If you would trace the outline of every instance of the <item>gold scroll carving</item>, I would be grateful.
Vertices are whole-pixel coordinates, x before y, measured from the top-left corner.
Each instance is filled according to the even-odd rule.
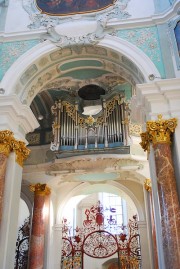
[[[29,156],[30,150],[28,149],[23,141],[16,140],[13,135],[14,135],[13,132],[12,132],[8,130],[3,130],[5,131],[0,131],[0,153],[2,153],[8,156],[10,152],[14,151],[16,155],[16,162],[21,166],[23,166],[23,161]]]
[[[175,118],[170,119],[166,120],[162,119],[162,115],[158,115],[158,120],[156,121],[148,121],[146,124],[146,132],[142,133],[141,134],[141,138],[142,142],[140,144],[144,150],[145,151],[149,152],[150,147],[150,143],[152,143],[154,145],[158,143],[165,143],[170,144],[171,142],[171,134],[174,132],[177,125],[177,119]]]
[[[46,185],[48,184],[42,184],[38,183],[34,185],[32,185],[34,184],[30,185],[30,191],[35,192],[37,194],[42,196],[49,195],[51,192],[50,188]]]

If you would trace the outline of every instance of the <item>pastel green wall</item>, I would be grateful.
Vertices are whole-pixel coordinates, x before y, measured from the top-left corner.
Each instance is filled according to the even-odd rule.
[[[23,54],[30,49],[36,45],[41,41],[39,40],[25,40],[23,41],[7,42],[5,43],[1,42],[0,45],[0,79],[1,81],[3,77],[6,72],[15,61]]]
[[[158,34],[157,27],[153,26],[154,27],[148,27],[132,29],[118,31],[117,35],[121,38],[126,40],[133,44],[144,52],[151,60],[155,65],[163,78],[165,76],[164,65],[162,56],[161,52],[161,48]]]

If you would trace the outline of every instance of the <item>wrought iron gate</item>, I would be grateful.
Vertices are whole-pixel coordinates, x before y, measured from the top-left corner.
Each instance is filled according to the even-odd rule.
[[[18,232],[18,236],[16,244],[16,248],[15,261],[14,269],[27,269],[28,263],[28,257],[29,243],[30,225],[30,219],[29,216],[26,220],[25,218],[24,224],[19,228]]]
[[[128,226],[117,226],[117,231],[115,235],[110,232],[112,225],[116,225],[111,218],[109,221],[109,225],[107,226],[104,225],[104,221],[103,208],[99,201],[97,206],[93,206],[85,211],[86,218],[83,222],[83,227],[81,228],[77,227],[75,231],[75,235],[70,236],[70,228],[68,225],[67,219],[63,219],[62,241],[63,243],[62,248],[61,269],[84,269],[84,255],[94,258],[99,259],[110,257],[115,254],[117,254],[118,262],[118,269],[141,269],[140,237],[138,231],[137,220],[137,216],[133,216],[133,220],[129,220]],[[128,230],[128,233],[125,231]]]

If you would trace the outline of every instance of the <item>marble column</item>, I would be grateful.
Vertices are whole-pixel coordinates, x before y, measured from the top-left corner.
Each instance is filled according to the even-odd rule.
[[[30,186],[30,190],[34,192],[34,202],[33,217],[32,222],[31,239],[30,244],[29,265],[29,269],[42,269],[43,267],[44,253],[44,247],[45,227],[45,215],[44,215],[46,210],[45,207],[46,196],[50,194],[50,190],[47,186],[46,184],[42,184],[38,183],[38,184]]]
[[[2,130],[4,131],[0,131],[0,224],[2,220],[3,203],[4,193],[5,179],[7,162],[10,152],[14,151],[16,154],[16,161],[19,165],[23,166],[23,162],[28,156],[30,151],[26,148],[25,143],[21,141],[15,139],[12,132],[8,130]]]
[[[150,121],[146,123],[146,132],[141,134],[142,141],[141,144],[144,150],[149,150],[150,146],[150,143],[152,143],[154,150],[154,156],[156,168],[156,173],[159,199],[161,218],[163,245],[164,256],[166,269],[180,269],[180,210],[177,191],[176,186],[176,182],[170,146],[171,142],[171,135],[174,131],[176,127],[177,123],[176,119],[163,120],[160,114],[157,121]]]

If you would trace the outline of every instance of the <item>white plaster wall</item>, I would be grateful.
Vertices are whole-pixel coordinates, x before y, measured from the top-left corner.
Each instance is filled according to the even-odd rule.
[[[26,27],[31,23],[31,21],[28,14],[24,9],[22,5],[22,0],[10,0],[6,19],[5,32],[15,32],[28,31],[30,30]]]
[[[148,17],[154,15],[154,1],[152,0],[130,0],[130,1],[126,10],[131,16],[131,18],[141,18]]]
[[[23,225],[24,221],[27,217],[29,217],[30,214],[27,204],[24,202],[25,201],[20,198],[19,213],[18,223],[18,227],[21,227],[19,226]]]

